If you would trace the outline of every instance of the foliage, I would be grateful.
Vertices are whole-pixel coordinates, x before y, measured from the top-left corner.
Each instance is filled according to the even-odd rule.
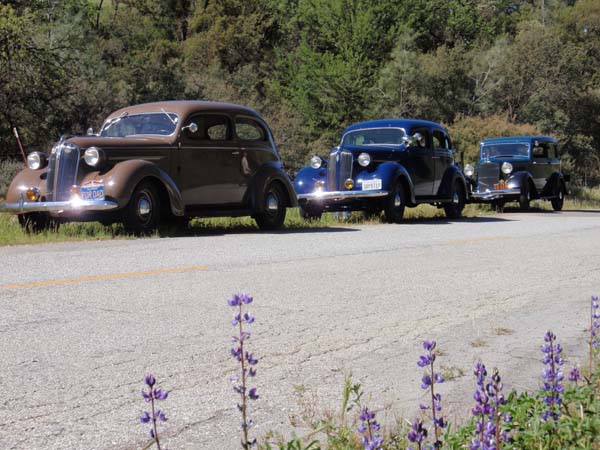
[[[5,198],[9,186],[15,176],[18,172],[24,168],[23,162],[15,159],[7,159],[3,160],[0,160],[0,198]]]

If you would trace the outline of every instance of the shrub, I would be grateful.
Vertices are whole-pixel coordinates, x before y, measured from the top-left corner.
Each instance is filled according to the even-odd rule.
[[[8,159],[0,161],[0,198],[5,198],[9,186],[11,182],[17,173],[24,168],[24,164],[20,161],[15,159]]]

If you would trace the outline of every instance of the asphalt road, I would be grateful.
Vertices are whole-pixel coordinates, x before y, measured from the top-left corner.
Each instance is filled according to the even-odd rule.
[[[261,398],[251,405],[258,437],[270,429],[288,432],[304,411],[297,392],[305,392],[305,403],[319,411],[339,410],[344,375],[350,371],[365,391],[365,400],[388,425],[397,417],[413,418],[419,410],[421,369],[416,366],[423,339],[436,339],[443,354],[437,359],[447,373],[457,377],[441,386],[445,413],[452,422],[469,409],[474,381],[470,369],[479,357],[490,367],[498,366],[507,389],[537,389],[542,369],[540,348],[545,330],[552,329],[566,349],[567,367],[584,362],[590,295],[600,293],[600,211],[510,214],[449,222],[443,220],[406,222],[400,225],[344,226],[296,232],[207,234],[194,237],[90,242],[0,248],[0,418],[0,449],[141,449],[148,433],[138,419],[146,407],[140,394],[144,374],[152,370],[171,395],[161,406],[170,418],[164,427],[164,441],[170,449],[237,449],[239,418],[229,380],[236,365],[229,355],[232,311],[226,302],[233,292],[249,291],[254,297],[251,347],[260,360],[256,380]]]

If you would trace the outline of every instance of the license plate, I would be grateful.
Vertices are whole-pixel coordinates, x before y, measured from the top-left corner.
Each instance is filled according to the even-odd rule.
[[[105,196],[104,189],[104,185],[95,184],[88,186],[82,186],[80,192],[82,200],[104,200]]]
[[[363,180],[362,185],[362,190],[380,190],[382,187],[382,183],[381,179],[374,179],[370,180]]]

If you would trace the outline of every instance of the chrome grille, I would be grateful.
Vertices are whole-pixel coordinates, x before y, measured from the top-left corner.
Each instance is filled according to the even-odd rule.
[[[329,155],[328,168],[328,190],[332,191],[339,190],[344,190],[344,181],[347,179],[352,177],[352,173],[353,157],[351,152],[345,151],[333,152]]]
[[[51,155],[47,175],[47,199],[54,201],[64,201],[69,200],[71,195],[70,189],[77,181],[77,175],[80,159],[79,148],[73,144],[67,143],[63,143],[57,147],[55,152]]]
[[[484,162],[479,164],[478,169],[477,177],[478,185],[478,190],[481,192],[485,191],[489,189],[493,189],[494,184],[498,183],[500,174],[500,166],[498,163],[490,162]]]

